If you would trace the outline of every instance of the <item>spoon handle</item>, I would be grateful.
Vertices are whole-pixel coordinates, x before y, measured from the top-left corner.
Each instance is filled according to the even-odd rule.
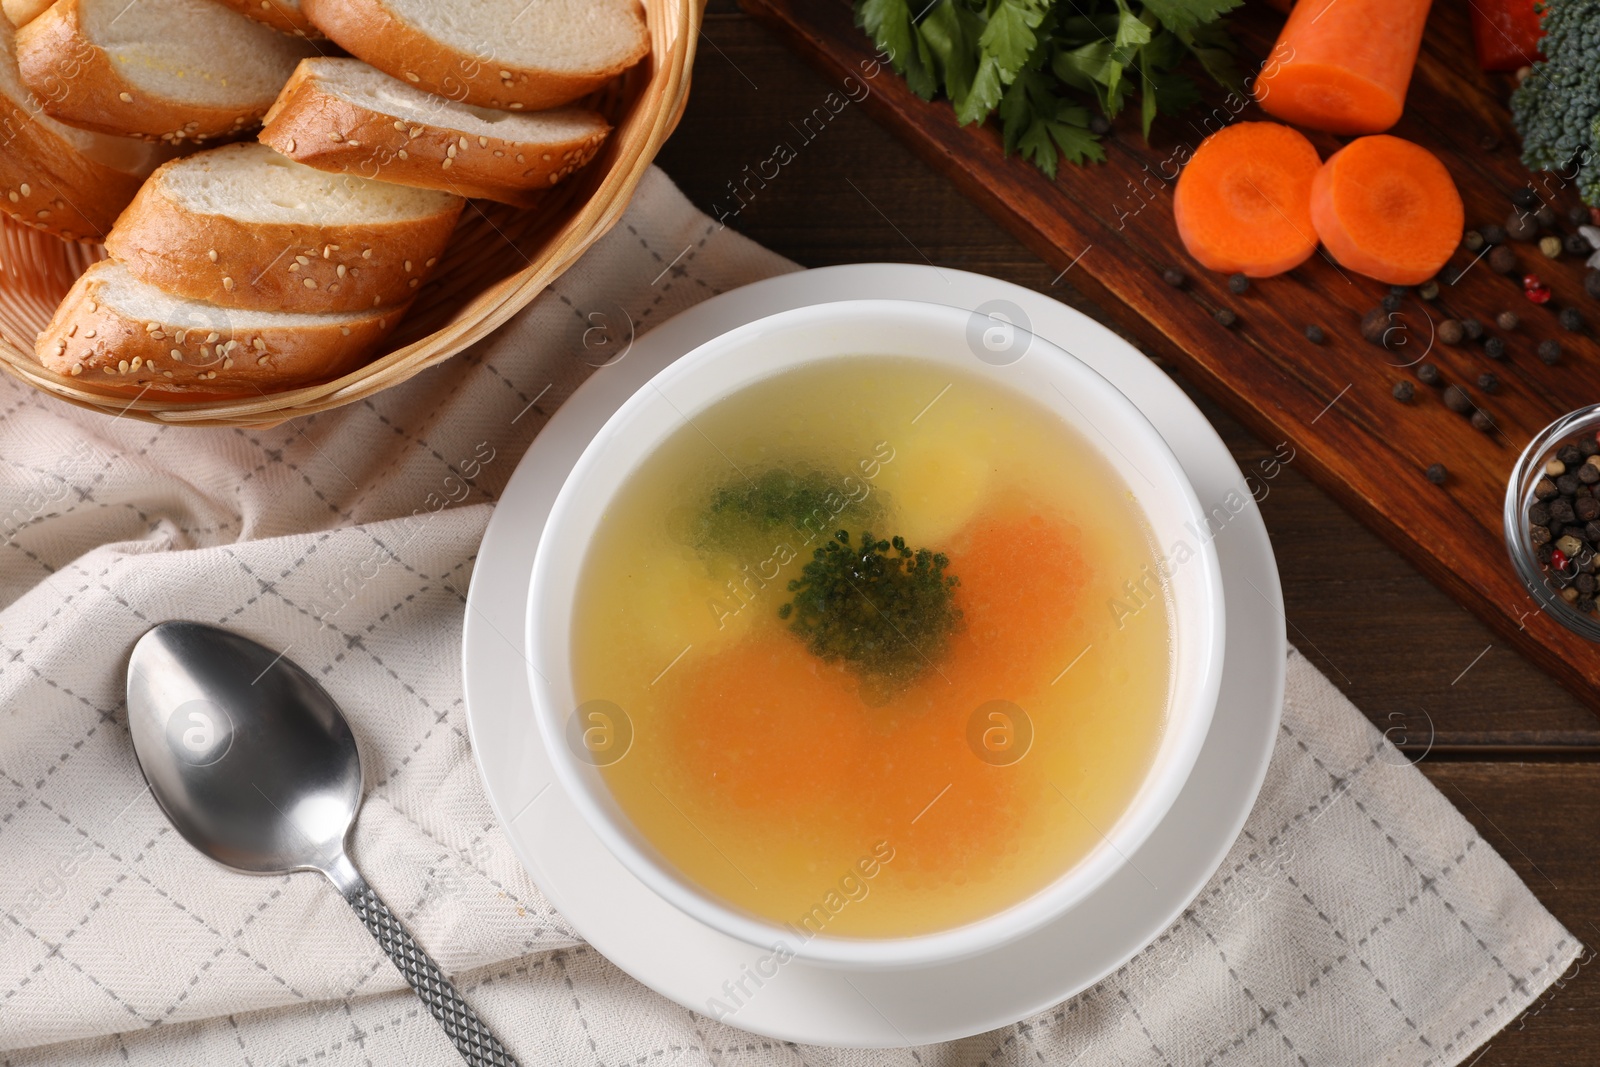
[[[520,1067],[515,1059],[498,1041],[463,999],[452,984],[373,889],[352,868],[336,881],[351,906],[449,1036],[466,1062],[473,1067]]]

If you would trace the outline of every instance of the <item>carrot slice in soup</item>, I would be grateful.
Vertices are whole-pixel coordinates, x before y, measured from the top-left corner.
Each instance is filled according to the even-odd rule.
[[[1210,270],[1264,277],[1288,271],[1306,260],[1317,247],[1309,210],[1311,184],[1322,162],[1307,138],[1287,127],[1273,123],[1239,123],[1216,132],[1202,143],[1179,177],[1174,196],[1174,212],[1179,236],[1192,256]]]
[[[1310,212],[1315,229],[1330,253],[1343,267],[1390,284],[1415,285],[1434,277],[1461,241],[1464,222],[1463,201],[1445,166],[1431,152],[1411,142],[1386,134],[1357,139],[1330,157],[1316,175],[1312,188]]]

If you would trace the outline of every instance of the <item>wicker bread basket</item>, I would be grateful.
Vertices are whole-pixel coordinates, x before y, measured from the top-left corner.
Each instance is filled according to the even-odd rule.
[[[483,201],[470,201],[440,266],[380,355],[355,372],[323,384],[226,401],[131,400],[127,396],[99,392],[45,369],[33,356],[34,342],[79,274],[105,254],[101,247],[68,243],[0,217],[0,369],[65,401],[115,415],[160,423],[205,426],[263,427],[362,400],[449,358],[491,333],[534,299],[617,222],[686,104],[704,0],[644,0],[652,43],[652,55],[588,102],[607,115],[615,128],[600,156],[571,180],[556,187],[539,209],[523,210]]]

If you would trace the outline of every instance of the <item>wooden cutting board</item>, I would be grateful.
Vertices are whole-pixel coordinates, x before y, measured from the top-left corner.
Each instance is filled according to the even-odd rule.
[[[994,127],[959,127],[948,103],[919,101],[886,65],[876,74],[874,45],[855,25],[849,0],[740,0],[748,10],[777,27],[847,95],[861,103],[1063,275],[1062,279],[1107,309],[1117,327],[1149,353],[1169,361],[1269,443],[1286,442],[1298,465],[1428,576],[1600,711],[1600,649],[1543,614],[1510,569],[1500,520],[1506,482],[1519,453],[1540,429],[1572,409],[1600,400],[1600,375],[1593,329],[1600,324],[1600,304],[1583,294],[1581,257],[1546,260],[1532,243],[1514,244],[1522,269],[1504,277],[1463,249],[1450,263],[1461,277],[1430,304],[1410,295],[1391,320],[1405,346],[1391,352],[1361,339],[1359,320],[1389,292],[1386,286],[1341,270],[1322,254],[1282,277],[1257,281],[1241,296],[1189,258],[1178,241],[1171,213],[1172,181],[1183,153],[1228,121],[1270,119],[1258,107],[1210,90],[1206,104],[1181,116],[1158,118],[1148,145],[1138,132],[1136,114],[1124,115],[1106,141],[1107,164],[1063,167],[1054,181],[1020,158],[1006,158]],[[1436,151],[1456,179],[1466,205],[1468,228],[1506,221],[1514,191],[1529,184],[1505,103],[1512,81],[1477,71],[1466,2],[1437,0],[1430,18],[1403,120],[1392,132]],[[1251,0],[1229,20],[1247,73],[1270,52],[1284,17],[1258,0]],[[1461,384],[1496,426],[1486,435],[1443,405],[1440,390],[1417,382],[1413,365],[1424,355],[1452,383]],[[1477,343],[1450,348],[1432,341],[1435,322],[1473,317],[1506,343],[1507,359],[1491,362]],[[1537,307],[1521,293],[1522,272],[1535,271],[1555,292],[1549,305]],[[1541,192],[1562,217],[1579,199],[1552,176]],[[1563,306],[1579,307],[1591,325],[1582,336],[1561,330],[1555,314]],[[1550,367],[1534,356],[1538,342],[1559,339],[1565,355]],[[1393,400],[1390,389],[1401,380],[1412,380],[1417,394],[1409,405]],[[1493,325],[1499,311],[1514,310],[1523,322],[1509,333]],[[1343,142],[1331,135],[1308,133],[1325,158]],[[1433,462],[1447,466],[1449,480],[1436,487],[1423,474]],[[1490,396],[1475,383],[1486,370],[1499,377],[1500,391]],[[1189,277],[1182,289],[1164,283],[1162,271],[1175,266]],[[1327,343],[1315,346],[1303,332],[1312,323],[1326,331]],[[1238,316],[1232,328],[1219,325],[1213,314],[1224,307]],[[884,204],[888,217],[916,210],[914,204]]]

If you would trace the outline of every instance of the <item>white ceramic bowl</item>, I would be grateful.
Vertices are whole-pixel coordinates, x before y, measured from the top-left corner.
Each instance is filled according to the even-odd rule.
[[[585,450],[557,497],[535,557],[528,616],[529,674],[539,728],[559,780],[602,841],[633,873],[669,902],[706,925],[761,948],[783,944],[795,955],[818,963],[857,969],[912,967],[960,959],[1022,937],[1071,908],[1126,862],[1168,811],[1189,775],[1211,722],[1220,682],[1225,630],[1222,585],[1211,532],[1236,510],[1219,500],[1220,521],[1206,514],[1162,436],[1123,394],[1071,354],[1015,325],[1009,308],[980,313],[912,301],[863,300],[818,305],[762,318],[703,345],[664,370],[623,405]],[[688,880],[639,833],[614,801],[600,773],[569,746],[566,733],[577,704],[571,666],[571,625],[581,569],[594,529],[616,493],[652,451],[698,412],[753,383],[803,364],[864,355],[910,357],[980,375],[1048,408],[1102,454],[1141,503],[1155,543],[1166,553],[1174,648],[1167,722],[1155,759],[1132,802],[1091,853],[1034,896],[991,916],[956,928],[917,936],[874,939],[816,936],[800,942],[782,926],[729,905]]]

